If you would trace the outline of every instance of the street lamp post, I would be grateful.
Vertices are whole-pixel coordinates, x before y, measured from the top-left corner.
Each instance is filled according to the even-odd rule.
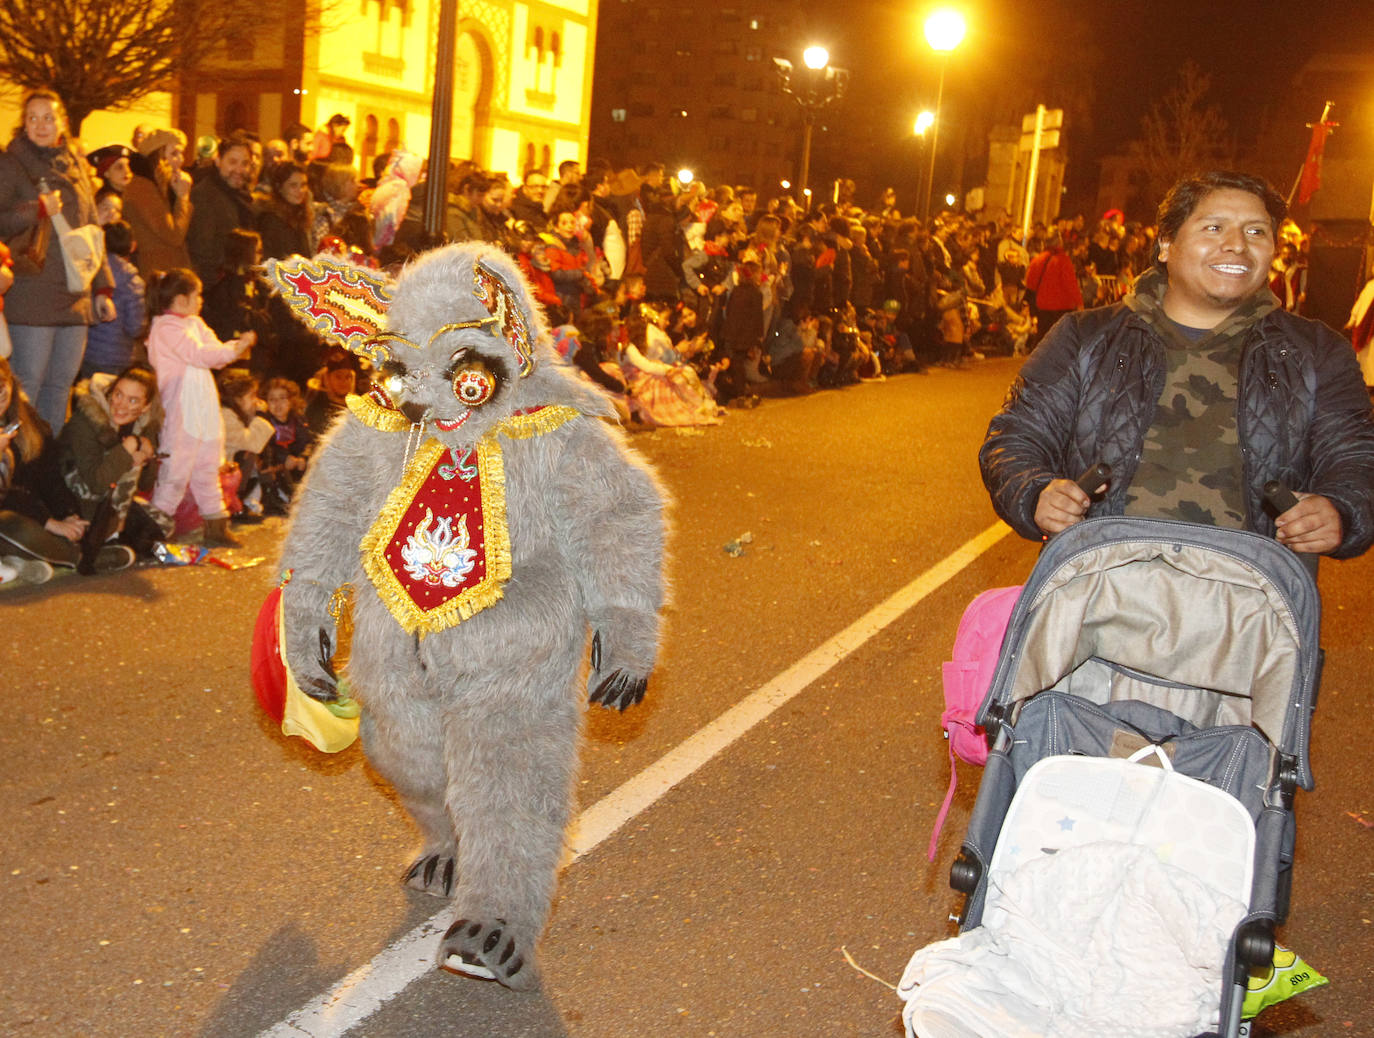
[[[930,217],[930,206],[940,125],[944,80],[949,53],[955,49],[963,39],[966,29],[966,23],[962,14],[955,10],[946,8],[934,11],[924,22],[924,33],[928,44],[940,57],[939,83],[934,117],[928,167],[928,172],[922,216],[923,220],[928,221]]]
[[[829,67],[829,52],[824,47],[810,46],[803,52],[804,69],[799,76],[799,82],[793,82],[793,64],[786,59],[774,58],[774,66],[784,92],[793,96],[803,110],[803,136],[800,175],[797,184],[798,198],[809,208],[810,193],[808,185],[812,136],[816,115],[843,96],[848,80],[848,70]]]
[[[918,115],[914,124],[914,134],[920,140],[922,148],[928,147],[930,143],[925,135],[934,123],[935,119],[934,113],[928,110],[923,110]],[[916,164],[917,174],[917,182],[915,186],[915,199],[914,206],[919,210],[920,203],[924,196],[924,187],[923,180],[925,153],[918,154],[918,160]]]

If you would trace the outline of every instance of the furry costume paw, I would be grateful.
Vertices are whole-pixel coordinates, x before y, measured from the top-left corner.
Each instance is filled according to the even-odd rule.
[[[434,853],[423,854],[413,862],[402,877],[403,886],[438,897],[451,897],[454,888],[456,868],[455,857]]]
[[[591,651],[591,671],[589,677],[589,701],[622,711],[642,701],[646,692],[648,679],[647,673],[636,668],[627,660],[618,657],[614,650],[604,652],[602,631],[598,630],[593,635]]]
[[[503,918],[487,922],[458,919],[446,933],[441,945],[440,960],[444,968],[477,978],[495,980],[513,990],[530,990],[538,986],[539,978],[533,963],[533,938],[523,940]]]

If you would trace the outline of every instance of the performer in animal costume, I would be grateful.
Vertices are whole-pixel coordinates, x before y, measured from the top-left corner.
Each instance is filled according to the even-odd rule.
[[[292,310],[324,336],[370,358],[378,370],[371,391],[354,397],[316,455],[300,492],[283,550],[283,568],[291,573],[280,600],[286,666],[311,703],[346,714],[349,693],[362,705],[361,736],[369,761],[394,787],[423,836],[423,848],[403,876],[406,886],[454,901],[457,919],[441,941],[440,964],[522,990],[538,985],[535,945],[549,912],[571,799],[583,711],[580,679],[590,645],[589,701],[622,710],[642,700],[657,649],[664,528],[662,495],[652,473],[600,417],[614,413],[604,397],[554,364],[542,318],[515,263],[489,245],[455,245],[423,255],[392,282],[372,270],[296,257],[267,264],[267,274]],[[337,605],[352,590],[352,637],[344,691],[334,675]]]

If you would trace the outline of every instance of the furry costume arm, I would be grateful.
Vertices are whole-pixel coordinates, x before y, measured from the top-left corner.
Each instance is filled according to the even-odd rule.
[[[349,416],[339,422],[311,464],[298,495],[290,530],[283,545],[280,569],[294,572],[283,593],[287,659],[302,691],[317,699],[330,702],[338,698],[336,675],[328,662],[334,647],[329,603],[336,589],[356,578],[359,568],[358,544],[366,528],[368,509],[358,507],[367,497],[368,474],[373,470],[376,433]]]
[[[579,420],[560,457],[556,510],[586,615],[593,630],[592,665],[588,683],[590,701],[622,710],[642,700],[658,649],[658,612],[663,602],[664,494],[649,469],[626,449],[622,435],[597,420]]]

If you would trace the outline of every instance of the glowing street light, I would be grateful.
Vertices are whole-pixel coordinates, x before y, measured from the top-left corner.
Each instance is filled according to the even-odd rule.
[[[924,110],[917,117],[914,124],[914,133],[919,137],[924,138],[926,131],[931,128],[935,121],[935,117],[934,113],[928,110]]]
[[[949,53],[955,49],[963,39],[966,32],[966,23],[962,13],[951,8],[942,8],[930,13],[924,24],[924,33],[928,44],[940,57],[940,73],[936,107],[933,121],[928,174],[922,218],[928,221],[930,213],[930,203],[938,141],[940,112],[942,105],[944,78]]]
[[[848,71],[829,66],[829,51],[824,47],[814,44],[802,51],[803,69],[799,70],[794,83],[792,62],[782,58],[772,59],[782,90],[794,97],[803,110],[804,126],[800,175],[796,186],[809,199],[810,192],[805,190],[809,175],[810,155],[813,128],[816,116],[828,106],[841,98],[847,86]]]
[[[791,186],[791,182],[785,179],[780,181],[781,188],[785,191],[790,190]]]
[[[680,184],[684,187],[691,184],[694,178],[694,171],[685,167],[677,171],[676,177]]]

